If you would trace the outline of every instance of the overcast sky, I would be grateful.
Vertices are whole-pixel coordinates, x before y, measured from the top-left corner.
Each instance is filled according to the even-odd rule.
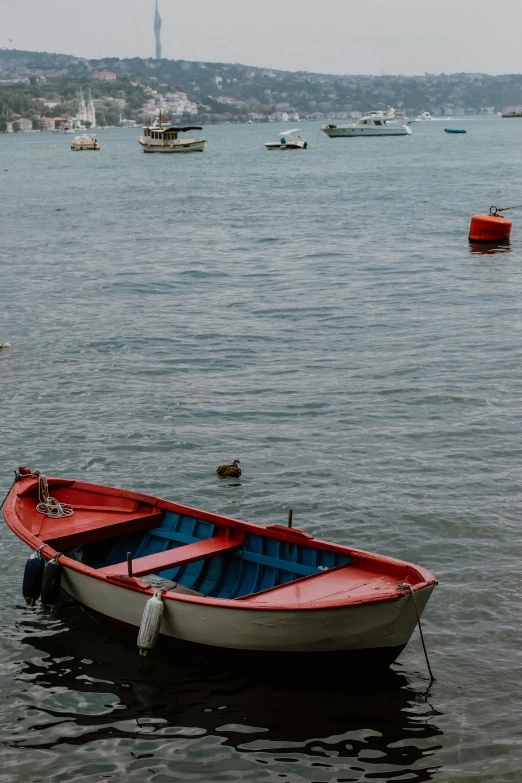
[[[163,56],[174,59],[232,62],[283,69],[335,73],[395,73],[412,74],[466,71],[496,73],[522,73],[522,0],[290,0],[158,0],[162,21]],[[0,47],[66,53],[90,58],[107,57],[155,56],[153,25],[155,0],[0,0]]]

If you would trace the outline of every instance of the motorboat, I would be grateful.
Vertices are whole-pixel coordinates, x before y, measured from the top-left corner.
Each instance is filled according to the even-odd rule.
[[[280,140],[277,142],[271,142],[265,143],[265,147],[269,150],[284,150],[307,149],[309,143],[303,139],[300,129],[291,129],[293,130],[283,131],[280,135]]]
[[[407,562],[318,539],[290,523],[263,525],[241,521],[140,493],[66,478],[48,478],[28,468],[20,468],[4,505],[4,519],[11,530],[34,551],[26,565],[23,593],[27,603],[33,606],[39,597],[45,605],[54,605],[58,598],[49,596],[59,580],[62,589],[94,617],[140,633],[137,641],[143,653],[149,650],[142,637],[152,609],[156,612],[156,637],[161,642],[171,641],[235,651],[291,654],[318,653],[352,653],[388,664],[404,649],[437,582],[429,571]]]
[[[145,153],[178,153],[203,152],[207,145],[207,140],[193,138],[183,135],[190,131],[202,131],[202,128],[198,126],[187,126],[181,127],[169,125],[164,126],[160,114],[159,123],[145,128],[143,134],[138,140]]]
[[[357,123],[346,125],[341,125],[329,124],[322,127],[323,132],[331,138],[346,137],[375,136],[402,136],[411,135],[412,131],[409,123],[405,124],[399,124],[396,120],[396,116],[390,116],[389,112],[374,112],[360,118]]]
[[[466,130],[462,129],[457,129],[449,128],[449,127],[444,129],[445,132],[449,134],[466,134],[467,132]]]
[[[432,118],[429,112],[425,111],[424,111],[415,119],[418,121],[425,121],[432,120]]]
[[[99,150],[100,146],[99,143],[95,137],[90,135],[84,134],[75,137],[71,144],[71,150]]]
[[[379,119],[380,118],[384,118],[391,121],[407,121],[407,116],[402,110],[398,110],[394,107],[391,107],[384,111],[380,110],[372,111],[368,113],[368,116]]]

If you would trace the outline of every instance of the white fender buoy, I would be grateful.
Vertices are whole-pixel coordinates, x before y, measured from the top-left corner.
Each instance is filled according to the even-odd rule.
[[[151,598],[146,603],[143,614],[137,641],[140,656],[146,656],[148,652],[154,648],[157,642],[158,637],[164,612],[164,604],[162,598],[162,590],[157,590]]]

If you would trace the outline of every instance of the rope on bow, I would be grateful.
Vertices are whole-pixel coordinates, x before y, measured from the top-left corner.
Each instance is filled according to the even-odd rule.
[[[73,507],[69,504],[61,503],[49,495],[49,489],[47,479],[43,474],[38,474],[38,503],[36,507],[37,511],[51,518],[56,518],[71,517],[74,513]]]

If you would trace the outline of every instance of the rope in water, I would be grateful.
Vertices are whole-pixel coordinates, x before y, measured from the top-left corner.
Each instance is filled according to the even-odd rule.
[[[410,592],[413,598],[414,605],[417,618],[417,623],[419,628],[422,644],[427,665],[431,680],[432,683],[435,679],[435,678],[432,672],[424,639],[421,622],[415,595],[414,591],[410,583],[404,583],[398,585],[397,590],[409,589]]]
[[[49,495],[49,491],[47,479],[43,474],[38,474],[38,497],[39,501],[36,507],[37,511],[44,514],[49,517],[54,518],[70,517],[75,513],[71,504],[61,503]]]

